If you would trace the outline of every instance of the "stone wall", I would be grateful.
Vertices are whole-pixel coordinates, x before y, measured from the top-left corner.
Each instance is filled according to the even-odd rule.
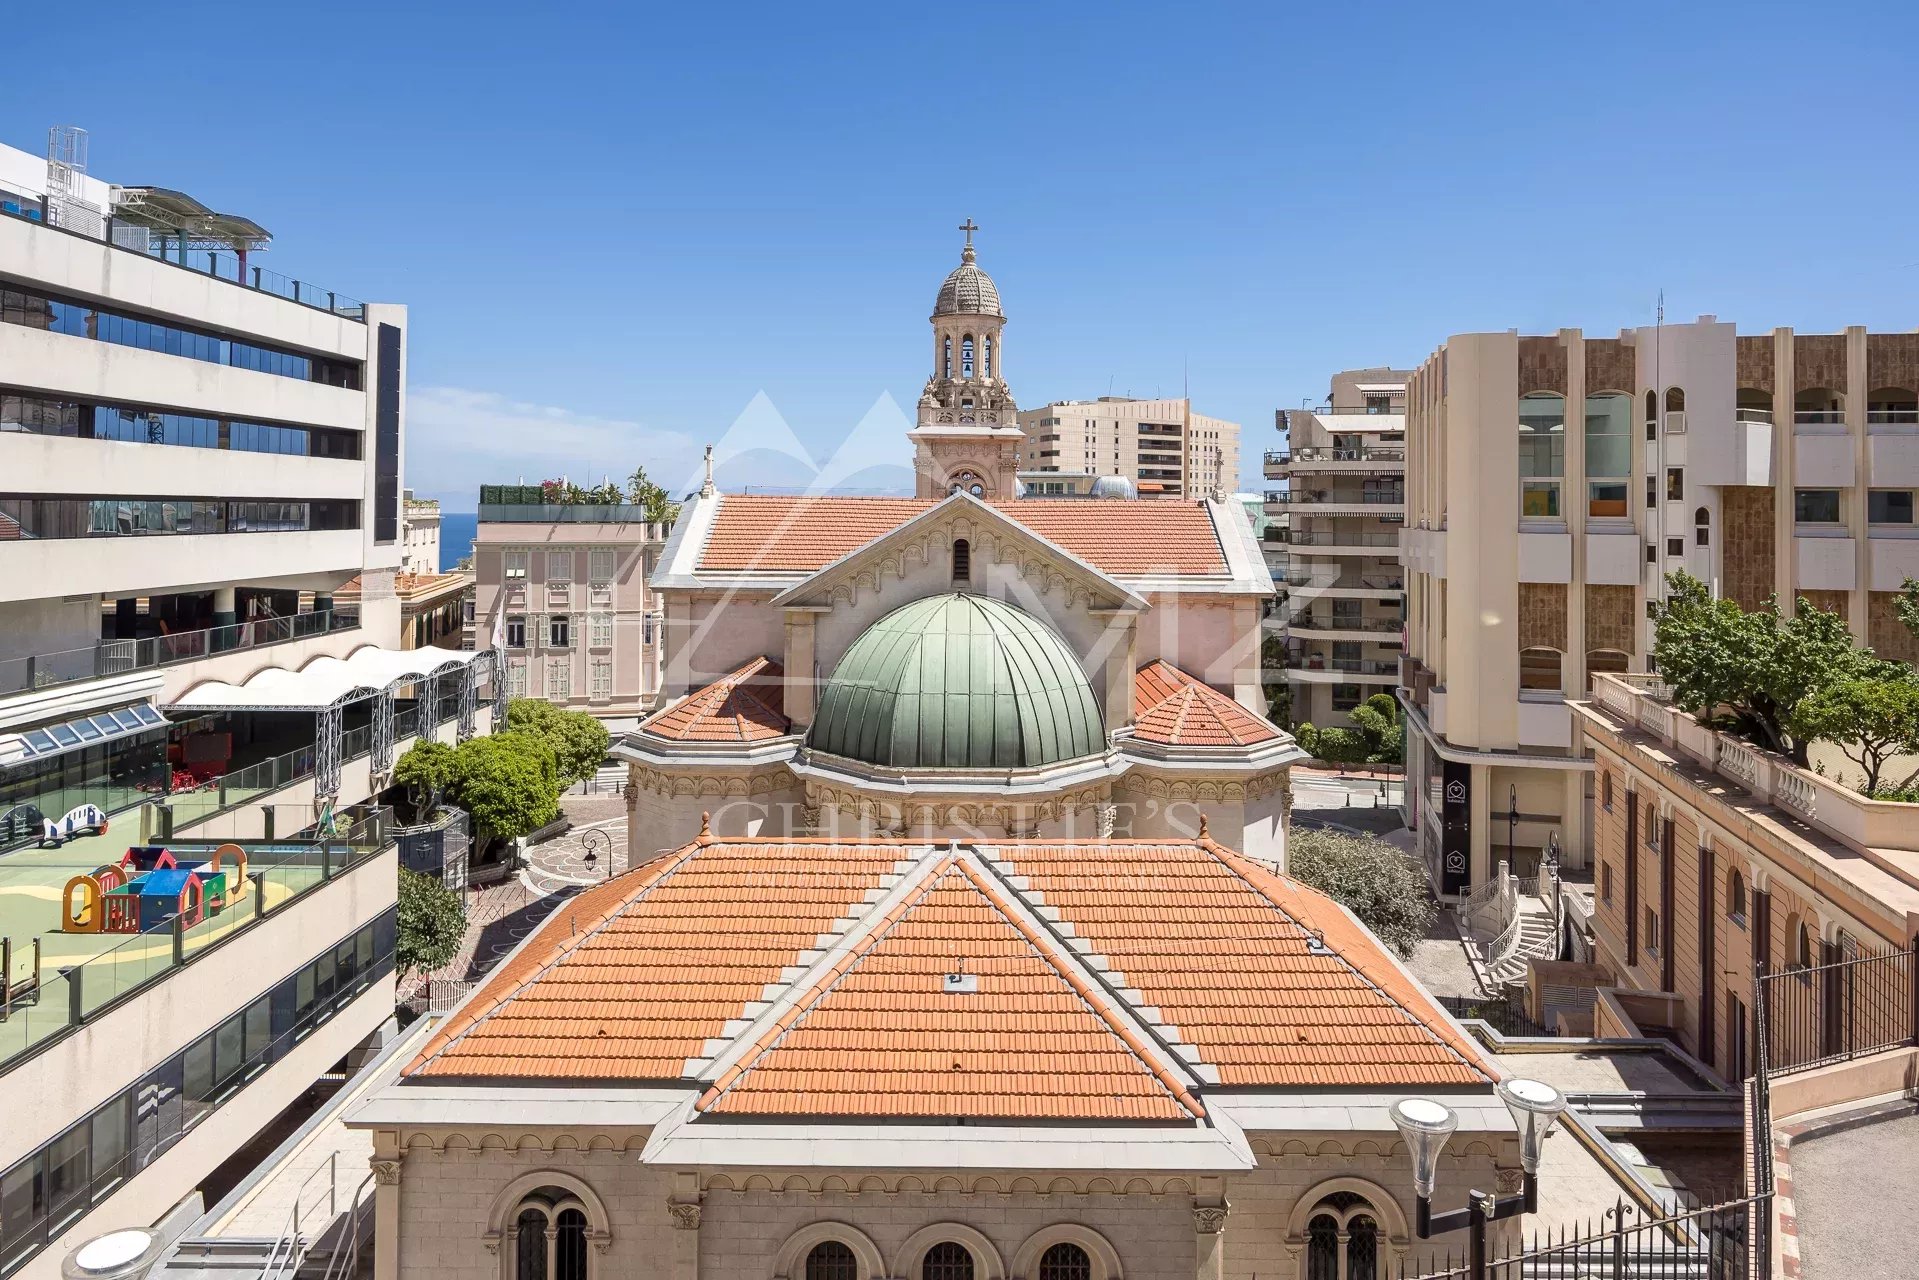
[[[1877,655],[1883,658],[1919,664],[1919,640],[1901,623],[1896,611],[1899,592],[1871,592],[1869,598],[1868,633],[1867,642]]]
[[[1890,387],[1900,387],[1910,391],[1919,391],[1919,333],[1870,333],[1866,336],[1867,350],[1867,391]]]
[[[1637,651],[1634,611],[1634,590],[1631,586],[1587,584],[1585,588],[1585,647],[1588,652],[1598,649],[1610,649],[1632,654]]]
[[[1775,386],[1774,353],[1774,340],[1770,334],[1741,336],[1736,337],[1736,384],[1738,388],[1749,388],[1771,393]]]
[[[1817,388],[1826,388],[1843,396],[1848,386],[1846,351],[1846,338],[1844,334],[1794,335],[1794,392]]]
[[[1552,392],[1565,395],[1567,386],[1567,350],[1559,338],[1533,336],[1518,338],[1518,394],[1522,396],[1535,391]]]
[[[1566,583],[1525,583],[1521,582],[1518,589],[1519,633],[1518,644],[1521,649],[1543,647],[1565,652],[1567,647],[1568,604]]]
[[[1586,339],[1585,384],[1586,394],[1623,391],[1631,395],[1637,386],[1634,349],[1625,341],[1618,339]]]
[[[1727,486],[1721,490],[1721,521],[1723,589],[1728,597],[1747,610],[1756,609],[1774,591],[1776,554],[1774,543],[1775,492],[1771,487],[1747,486]]]
[[[1798,596],[1822,611],[1837,613],[1841,619],[1849,621],[1850,603],[1850,593],[1839,590],[1815,590],[1809,589],[1800,591]]]

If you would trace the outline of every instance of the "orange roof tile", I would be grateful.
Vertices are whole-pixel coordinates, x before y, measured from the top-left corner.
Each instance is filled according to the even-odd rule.
[[[1164,660],[1156,660],[1138,669],[1134,687],[1134,738],[1176,746],[1244,746],[1278,739],[1282,735],[1274,726],[1244,709],[1238,703]]]
[[[447,1026],[437,1031],[407,1070],[417,1076],[670,1080],[715,1036],[835,920],[850,912],[891,868],[901,851],[891,844],[754,842],[694,843],[565,903]]]
[[[935,500],[790,495],[724,495],[700,560],[700,569],[778,573],[813,572],[882,536],[936,505]],[[1125,575],[1155,574],[1222,575],[1227,572],[1218,538],[1206,509],[1198,503],[1157,500],[1019,499],[991,504],[1020,524],[1104,572]]]
[[[1012,869],[1083,937],[1218,1073],[1226,1086],[1358,1086],[1472,1084],[1490,1080],[1479,1055],[1383,952],[1380,943],[1323,896],[1208,842],[1174,844],[1086,841],[1067,844],[1019,843],[1003,849]],[[1316,955],[1310,944],[1314,930],[1323,934],[1327,949]]]
[[[796,1115],[1187,1120],[1204,1112],[1171,1073],[1156,1072],[1136,1035],[1090,1000],[1082,978],[1058,965],[1031,930],[966,863],[951,857],[828,973],[702,1098],[702,1110],[755,1115]],[[958,963],[976,984],[972,993],[947,993],[943,978]]]
[[[791,723],[783,714],[782,665],[768,657],[755,657],[739,668],[653,716],[640,727],[644,732],[660,737],[684,741],[753,741],[781,737],[791,732]]]

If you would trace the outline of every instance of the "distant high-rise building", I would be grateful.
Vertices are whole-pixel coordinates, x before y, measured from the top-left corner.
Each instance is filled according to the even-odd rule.
[[[1145,498],[1205,498],[1230,494],[1238,490],[1239,424],[1193,412],[1190,399],[1134,399],[1126,397],[1103,397],[1090,401],[1060,401],[1018,414],[1024,439],[1021,471],[1124,477]]]

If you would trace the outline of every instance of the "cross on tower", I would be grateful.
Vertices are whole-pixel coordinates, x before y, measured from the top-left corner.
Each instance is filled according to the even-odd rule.
[[[958,228],[966,234],[966,246],[970,249],[972,233],[980,228],[975,224],[970,217]]]

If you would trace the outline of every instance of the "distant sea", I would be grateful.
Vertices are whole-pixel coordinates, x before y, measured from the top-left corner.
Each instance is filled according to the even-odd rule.
[[[477,512],[455,513],[443,511],[441,517],[440,568],[442,572],[451,571],[458,561],[471,553],[472,545],[477,533]]]

